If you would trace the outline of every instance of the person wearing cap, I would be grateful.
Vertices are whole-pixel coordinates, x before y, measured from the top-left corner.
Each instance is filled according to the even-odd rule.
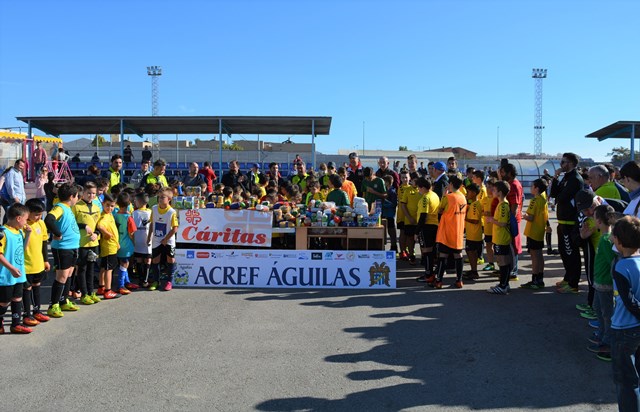
[[[565,272],[563,280],[556,284],[558,293],[578,294],[578,287],[581,271],[581,259],[578,247],[579,232],[578,223],[578,213],[574,201],[576,194],[583,188],[584,182],[577,170],[578,158],[574,153],[568,152],[563,154],[559,169],[557,169],[551,184],[550,196],[556,199],[556,213],[558,225],[557,231],[559,250]]]
[[[326,173],[320,177],[320,185],[323,186],[331,187],[330,182],[330,176],[337,173],[336,170],[336,166],[334,162],[333,161],[329,161],[326,166],[327,168]]]
[[[433,164],[433,173],[434,181],[432,190],[437,194],[440,199],[442,199],[449,184],[449,180],[446,173],[446,166],[444,162],[440,161]]]
[[[296,169],[297,173],[290,178],[291,184],[298,185],[300,192],[304,192],[306,189],[307,178],[310,176],[306,172],[306,165],[302,162],[298,162],[296,165]]]
[[[378,160],[379,169],[375,173],[376,176],[383,179],[387,175],[392,176],[394,184],[394,189],[398,190],[400,183],[400,177],[398,173],[393,170],[389,168],[389,159],[385,156],[381,156]]]
[[[358,156],[356,152],[349,153],[349,163],[346,169],[347,175],[347,179],[353,183],[356,188],[358,197],[363,197],[362,188],[362,183],[364,179],[363,171],[363,167]]]
[[[250,193],[254,191],[253,190],[259,186],[260,176],[262,174],[259,169],[260,169],[260,167],[258,163],[253,163],[250,170],[247,174],[248,188],[248,189]]]
[[[199,174],[199,166],[197,162],[192,162],[189,166],[189,174],[185,176],[182,181],[184,187],[199,187],[203,184],[206,184],[205,180],[201,174]]]

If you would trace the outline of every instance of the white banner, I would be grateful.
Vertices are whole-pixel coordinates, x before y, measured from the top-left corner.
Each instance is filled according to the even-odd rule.
[[[394,251],[370,251],[256,250],[230,250],[176,249],[177,269],[174,279],[174,286],[237,288],[297,288],[382,289],[394,289],[396,285],[396,259]]]
[[[237,246],[270,247],[272,236],[272,212],[259,211],[242,209],[235,210],[215,209],[208,209],[179,210],[180,224],[177,236],[177,243],[183,243]]]

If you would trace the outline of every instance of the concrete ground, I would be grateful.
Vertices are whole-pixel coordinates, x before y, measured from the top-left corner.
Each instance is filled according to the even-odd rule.
[[[497,280],[485,273],[478,282],[467,282],[462,290],[451,288],[454,275],[446,275],[443,290],[426,289],[414,280],[422,269],[398,262],[398,288],[392,291],[175,289],[169,293],[144,291],[88,307],[36,327],[31,336],[2,335],[1,363],[4,377],[0,396],[4,410],[19,411],[85,410],[166,411],[441,411],[489,410],[616,411],[610,363],[602,362],[586,349],[591,330],[573,306],[586,302],[586,284],[579,295],[558,295],[551,286],[539,293],[515,287],[529,280],[530,264],[527,254],[522,257],[520,279],[509,296],[493,296],[484,291]],[[551,256],[546,259],[547,285],[553,285],[563,274],[560,258]],[[42,295],[49,297],[48,286]]]

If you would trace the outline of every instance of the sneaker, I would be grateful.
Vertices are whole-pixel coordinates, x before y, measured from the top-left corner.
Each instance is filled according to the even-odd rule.
[[[598,330],[600,325],[598,320],[590,320],[588,323],[589,326]]]
[[[586,319],[592,320],[597,319],[597,316],[595,312],[593,311],[585,311],[580,313],[580,316]]]
[[[431,275],[425,279],[425,282],[429,284],[435,283],[436,279],[436,277],[435,275]]]
[[[576,304],[575,307],[578,310],[582,312],[587,311],[591,311],[592,309],[592,307],[590,305],[586,304]]]
[[[399,256],[399,260],[403,261],[407,261],[409,259],[408,255],[406,251],[402,251]]]
[[[605,352],[605,350],[602,350],[606,347],[600,344],[592,344],[587,347],[587,350],[596,354],[601,352]]]
[[[20,334],[28,334],[32,332],[33,330],[30,328],[26,326],[22,325],[18,324],[20,325],[12,326],[10,328],[11,333]]]
[[[481,265],[485,263],[485,260],[482,258],[478,258],[477,263],[479,265]]]
[[[602,342],[599,337],[597,332],[593,332],[593,334],[588,337],[590,338],[586,339],[591,343],[595,345],[601,346],[602,344]]]
[[[533,290],[538,290],[544,288],[544,286],[545,286],[543,282],[535,281],[531,281],[524,284],[520,285],[520,288],[528,289]]]
[[[111,290],[106,290],[108,291],[105,291],[103,296],[105,300],[106,299],[114,299],[118,297],[119,297],[118,294]]]
[[[457,280],[454,285],[456,289],[457,288],[459,289],[463,288],[463,282],[461,280]]]
[[[611,353],[609,352],[598,352],[596,356],[599,359],[603,361],[610,362],[612,361]]]
[[[148,282],[142,282],[140,286],[143,288],[149,288],[151,284]]]
[[[41,323],[33,317],[24,317],[23,322],[24,325],[29,326],[36,326]]]
[[[63,311],[78,311],[79,309],[80,308],[68,299],[66,299],[64,303],[61,306],[60,304],[60,309]]]
[[[510,275],[509,280],[512,281],[519,281],[519,277],[516,275]]]
[[[168,291],[172,290],[172,283],[173,282],[169,281],[164,285],[163,290],[164,291]]]
[[[99,287],[95,293],[96,294],[101,296],[104,295],[105,291],[105,287]]]
[[[126,288],[119,288],[119,291],[118,292],[122,295],[127,295],[131,293],[131,291]]]
[[[563,287],[569,284],[568,283],[568,282],[564,280],[560,281],[555,283],[556,287]]]
[[[95,303],[90,295],[85,295],[81,298],[80,302],[85,305],[91,305]]]
[[[579,289],[577,288],[573,288],[568,285],[568,284],[561,287],[560,287],[556,289],[557,293],[564,294],[577,294],[579,293]]]
[[[49,316],[43,314],[39,312],[35,313],[34,313],[33,317],[41,323],[47,322],[50,320]]]
[[[479,279],[479,275],[477,271],[468,271],[463,274],[463,278],[469,280],[475,280]]]
[[[437,281],[433,283],[432,287],[433,287],[437,289],[442,289],[443,283],[441,281]]]
[[[5,333],[4,325],[0,325],[0,335],[6,334]]]
[[[47,311],[47,315],[50,317],[55,318],[60,318],[64,316],[59,304],[57,303],[50,306]]]
[[[416,277],[416,281],[422,283],[426,283],[427,279],[427,275],[423,275],[421,276],[417,278]]]
[[[481,270],[484,271],[491,271],[495,270],[495,267],[493,263],[489,263]]]
[[[95,293],[95,292],[90,295],[90,296],[94,303],[98,303],[102,301],[101,300],[97,295],[97,293]]]
[[[153,291],[157,290],[158,286],[158,282],[154,282],[149,286],[149,290]]]
[[[507,295],[509,292],[508,286],[504,288],[499,285],[495,285],[497,286],[492,287],[487,290],[488,293],[500,295]]]
[[[124,286],[131,291],[134,291],[140,288],[139,287],[137,284],[132,283],[128,283]]]

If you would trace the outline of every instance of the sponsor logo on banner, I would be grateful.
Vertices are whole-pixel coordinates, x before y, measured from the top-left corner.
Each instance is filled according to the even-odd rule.
[[[350,260],[351,261],[355,259],[355,253],[353,252],[347,252],[346,255],[347,260]]]
[[[385,259],[386,254],[384,253],[373,253],[372,256],[375,259]]]
[[[201,259],[205,259],[209,258],[210,254],[209,252],[203,251],[199,251],[197,252],[196,253],[196,257]]]
[[[324,256],[324,260],[333,260],[333,252],[325,252]]]
[[[395,260],[396,259],[395,252],[393,251],[387,251],[386,254],[386,259],[390,260],[393,259]]]
[[[294,253],[284,253],[283,255],[283,259],[284,258],[294,259],[298,257],[298,255]]]
[[[186,253],[187,260],[188,259],[194,259],[195,257],[195,251],[191,250],[187,250]]]
[[[177,269],[174,282],[176,286],[237,288],[315,288],[366,289],[392,289],[396,287],[396,259],[387,261],[383,259],[359,258],[367,253],[363,251],[353,251],[353,260],[346,259],[349,252],[331,251],[333,260],[322,259],[330,252],[299,252],[298,259],[283,258],[274,258],[268,253],[257,250],[246,250],[242,252],[230,251],[218,259],[188,259],[191,251],[197,256],[198,251],[180,249],[176,251]],[[282,256],[292,254],[289,252],[275,252]],[[216,251],[219,257],[221,252]]]
[[[180,225],[178,231],[177,243],[195,243],[236,246],[270,247],[272,236],[272,212],[259,211],[243,209],[237,210],[214,209],[208,209],[180,210]]]
[[[368,253],[358,253],[358,258],[363,259],[367,259],[371,258],[371,255]]]

